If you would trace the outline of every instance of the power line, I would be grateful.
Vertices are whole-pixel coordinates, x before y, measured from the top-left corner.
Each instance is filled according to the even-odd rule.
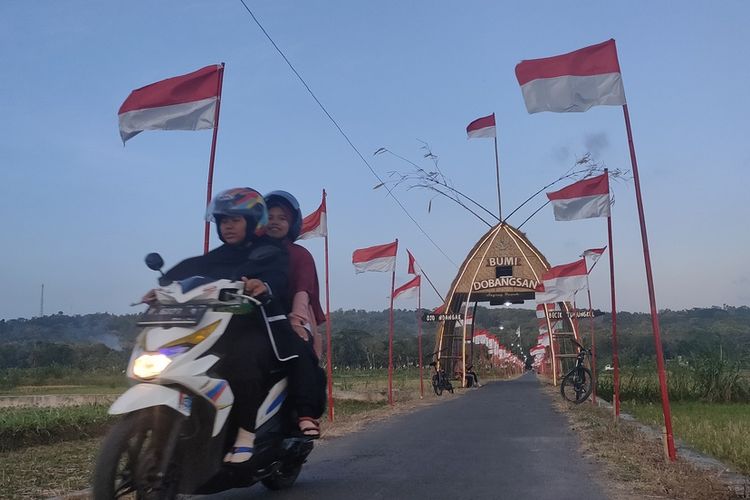
[[[419,229],[422,233],[443,256],[456,267],[458,266],[429,235],[409,212],[399,199],[394,195],[391,188],[389,188],[353,143],[341,127],[317,97],[307,83],[278,46],[247,5],[244,0],[239,0],[257,25],[272,45],[284,60],[314,100],[350,146],[379,182],[385,186],[388,193],[403,211]]]

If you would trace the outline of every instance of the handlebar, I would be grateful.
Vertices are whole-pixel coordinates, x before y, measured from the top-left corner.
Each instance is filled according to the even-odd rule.
[[[234,298],[246,301],[246,302],[251,303],[257,306],[261,306],[268,303],[270,296],[266,293],[262,294],[257,297],[254,297],[240,293],[236,293],[229,290],[225,290],[221,292],[219,299],[223,301]]]
[[[571,342],[576,345],[579,349],[580,350],[590,355],[592,354],[592,350],[585,347],[573,338],[570,338]]]

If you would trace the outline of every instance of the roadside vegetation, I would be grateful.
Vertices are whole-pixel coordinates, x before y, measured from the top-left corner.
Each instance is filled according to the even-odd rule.
[[[691,447],[701,452],[712,456],[736,468],[739,472],[750,476],[750,380],[738,359],[731,360],[716,353],[704,354],[668,363],[668,385],[674,435]],[[643,364],[635,368],[626,367],[622,369],[620,380],[620,395],[623,411],[631,414],[640,421],[661,429],[664,424],[658,380],[654,364]],[[613,392],[613,380],[611,371],[599,375],[597,394],[611,402]]]
[[[739,472],[750,477],[750,404],[686,402],[679,401],[670,403],[672,417],[673,431],[676,437],[698,451],[710,455],[735,468]],[[664,423],[661,404],[625,402],[622,410],[631,414],[640,421],[658,428],[662,427]]]
[[[605,473],[599,480],[613,500],[624,500],[650,498],[663,498],[685,500],[715,500],[740,498],[737,493],[720,482],[714,473],[700,470],[679,456],[676,462],[665,460],[663,443],[659,438],[646,435],[633,424],[625,421],[613,422],[611,411],[588,404],[572,405],[560,399],[558,391],[550,386],[548,390],[555,399],[557,407],[568,416],[572,429],[577,435],[581,444],[581,451],[584,456],[593,457],[604,469]]]
[[[109,425],[114,419],[107,414],[107,406],[99,405],[83,405],[52,408],[18,408],[0,409],[0,452],[4,452],[40,444],[47,444],[64,441],[73,441],[98,436],[104,433]]]
[[[750,378],[742,368],[743,364],[738,360],[730,360],[714,355],[704,354],[668,363],[667,370],[668,386],[670,401],[677,401],[713,403],[750,403]],[[632,401],[638,403],[661,402],[661,396],[655,363],[651,362],[632,367],[626,365],[620,371],[620,401]],[[600,370],[598,374],[597,394],[611,401],[614,388],[613,375],[611,371],[605,373]]]

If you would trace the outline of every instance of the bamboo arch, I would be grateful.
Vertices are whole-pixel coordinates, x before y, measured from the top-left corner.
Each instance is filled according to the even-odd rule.
[[[488,302],[492,305],[499,305],[507,302],[518,303],[534,299],[536,286],[540,283],[543,273],[550,268],[550,264],[544,256],[527,238],[522,232],[506,223],[501,222],[484,234],[469,252],[452,283],[445,302],[444,312],[450,314],[460,313],[463,306],[464,319],[469,316],[470,303]],[[460,335],[455,335],[456,321],[451,320],[440,323],[436,340],[436,355],[439,366],[446,367],[448,372],[455,371],[457,364],[462,374],[466,372],[467,321],[462,322]],[[553,369],[553,383],[557,383],[557,357],[551,322],[547,320]],[[569,322],[574,336],[578,340],[578,331],[574,322]],[[459,338],[461,343],[460,353],[454,352]],[[563,303],[564,310],[569,310],[569,304]]]

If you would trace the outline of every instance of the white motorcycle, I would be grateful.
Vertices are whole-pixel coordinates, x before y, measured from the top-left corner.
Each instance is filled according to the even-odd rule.
[[[161,287],[156,289],[157,302],[146,311],[138,323],[143,329],[137,339],[127,370],[127,376],[136,382],[112,404],[109,414],[124,416],[110,431],[102,443],[94,472],[93,497],[98,500],[117,498],[160,499],[175,498],[178,494],[207,493],[248,486],[259,481],[272,490],[292,487],[313,445],[309,439],[296,435],[297,428],[287,397],[287,379],[282,371],[269,374],[271,388],[257,414],[253,466],[227,465],[222,460],[232,445],[236,427],[230,417],[234,398],[229,383],[211,370],[221,358],[211,349],[226,331],[233,316],[240,314],[261,314],[275,351],[268,318],[261,302],[243,294],[243,282],[196,277],[169,284],[160,281]],[[158,254],[149,254],[145,260],[149,268],[160,271],[164,261]]]

